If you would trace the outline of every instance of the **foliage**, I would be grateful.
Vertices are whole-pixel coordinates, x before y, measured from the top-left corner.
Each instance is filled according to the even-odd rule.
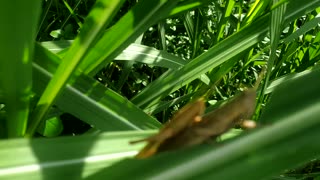
[[[179,0],[99,0],[95,1],[71,0],[39,0],[30,2],[2,1],[0,15],[3,26],[0,31],[1,42],[0,91],[0,134],[2,147],[0,151],[0,179],[23,179],[27,176],[33,179],[52,179],[63,178],[67,174],[74,179],[118,179],[122,178],[185,179],[195,178],[208,179],[255,179],[282,178],[298,172],[297,177],[304,178],[302,171],[287,171],[310,161],[317,163],[320,147],[317,142],[319,135],[319,87],[318,83],[320,51],[319,0],[303,2],[298,0],[239,1]],[[243,89],[253,86],[263,68],[267,68],[266,73],[258,89],[257,104],[254,120],[264,125],[260,128],[225,141],[217,145],[207,144],[162,154],[143,160],[138,160],[131,158],[144,144],[128,145],[128,141],[146,137],[153,133],[177,110],[187,103],[204,95],[207,99],[208,112]]]

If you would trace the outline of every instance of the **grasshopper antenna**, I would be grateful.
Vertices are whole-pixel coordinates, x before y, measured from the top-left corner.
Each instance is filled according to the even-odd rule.
[[[266,73],[266,66],[264,66],[259,74],[257,79],[254,85],[253,89],[256,90],[257,90],[262,80],[263,80]]]

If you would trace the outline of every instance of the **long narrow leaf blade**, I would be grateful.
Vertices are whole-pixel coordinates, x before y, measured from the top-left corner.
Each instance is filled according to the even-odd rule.
[[[131,99],[133,103],[141,107],[147,106],[150,101],[179,88],[184,85],[190,82],[201,75],[205,73],[211,69],[220,65],[235,56],[261,41],[265,36],[268,31],[269,24],[270,14],[267,14],[256,21],[247,26],[243,29],[217,44],[206,52],[199,56],[189,63],[182,68],[167,75],[166,77],[157,79],[157,80],[151,83],[140,93]],[[297,18],[302,12],[309,11],[316,8],[320,5],[320,1],[311,1],[307,3],[295,0],[289,2],[287,9],[291,9],[286,12],[285,18],[286,22],[293,19],[294,17]],[[300,2],[300,6],[296,5]],[[292,10],[296,8],[296,11]]]
[[[70,49],[57,70],[40,99],[33,113],[33,115],[27,131],[27,136],[32,136],[39,124],[46,114],[56,98],[62,90],[68,81],[75,71],[78,65],[83,59],[89,50],[91,46],[95,43],[102,33],[104,27],[106,27],[111,21],[116,12],[120,7],[124,0],[101,0],[97,1],[95,6],[88,16],[81,32],[77,37],[73,43]]]
[[[35,180],[48,179],[65,179],[67,175],[68,179],[82,179],[124,158],[131,157],[136,154],[138,149],[142,147],[142,144],[130,145],[128,142],[133,140],[142,138],[151,134],[153,131],[147,132],[132,132],[110,133],[106,133],[95,136],[90,135],[78,137],[64,137],[48,139],[37,139],[33,140],[25,139],[13,139],[0,141],[0,146],[5,148],[0,148],[0,157],[1,161],[0,168],[0,179],[13,179],[20,180],[31,179]]]
[[[144,106],[148,104],[151,100],[156,98],[161,95],[169,92],[176,87],[184,85],[190,82],[211,69],[219,65],[243,51],[252,46],[261,40],[262,35],[266,34],[267,30],[266,22],[268,22],[268,17],[265,17],[258,21],[232,36],[222,41],[215,46],[199,56],[180,69],[171,73],[163,79],[158,79],[145,88],[140,94],[131,99],[133,103],[139,106]]]
[[[94,48],[99,51],[91,51],[80,66],[80,67],[85,73],[91,75],[95,74],[106,64],[111,61],[131,43],[139,36],[148,28],[159,20],[161,16],[167,15],[174,5],[178,3],[178,0],[161,0],[157,1],[144,0],[137,2],[136,6],[125,15],[112,27],[106,32]]]
[[[0,67],[0,88],[5,94],[7,114],[7,128],[9,137],[15,137],[22,136],[25,134],[29,113],[29,103],[31,95],[32,81],[32,60],[34,41],[36,34],[37,25],[41,9],[41,1],[37,0],[32,2],[26,1],[14,1],[2,1],[0,4],[0,20],[1,24],[0,33],[0,52],[1,56]]]
[[[156,129],[160,127],[160,123],[156,120],[142,111],[142,110],[138,108],[129,101],[113,91],[108,89],[92,78],[83,75],[78,78],[78,80],[72,84],[68,84],[55,103],[60,109],[73,115],[100,130],[107,131],[141,129]],[[56,69],[60,58],[43,48],[41,45],[37,44],[35,54],[35,60],[33,64],[34,72],[33,70],[34,84],[34,92],[38,94],[42,93],[50,80],[52,74]]]

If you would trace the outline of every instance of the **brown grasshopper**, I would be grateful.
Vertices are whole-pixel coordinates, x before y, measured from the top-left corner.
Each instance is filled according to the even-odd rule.
[[[250,89],[243,92],[232,100],[223,106],[217,109],[206,114],[202,118],[202,120],[197,123],[192,124],[194,125],[183,129],[179,134],[168,139],[159,145],[157,152],[161,152],[171,150],[187,147],[203,143],[211,139],[215,139],[219,136],[224,133],[237,124],[240,125],[244,124],[243,122],[249,123],[253,123],[253,121],[246,121],[253,113],[255,109],[255,101],[256,93],[254,89]],[[251,128],[255,127],[255,124],[251,124]]]
[[[144,141],[148,141],[148,143],[136,156],[136,158],[147,158],[159,152],[167,151],[200,144],[211,139],[215,139],[219,136],[224,133],[237,124],[242,125],[248,124],[250,128],[254,128],[256,124],[252,121],[247,121],[247,119],[251,117],[255,110],[256,92],[257,84],[261,81],[261,76],[260,76],[254,88],[246,90],[233,98],[232,100],[215,110],[203,115],[205,106],[204,99],[202,98],[185,106],[175,114],[171,121],[168,122],[159,132],[159,133],[146,139],[130,142],[133,143]]]
[[[135,143],[143,141],[148,141],[148,144],[135,156],[141,158],[142,158],[151,156],[157,152],[159,147],[164,142],[168,139],[175,136],[181,132],[182,130],[187,128],[200,121],[201,121],[201,117],[205,109],[204,99],[200,99],[192,103],[188,104],[181,109],[173,116],[172,120],[165,124],[163,128],[157,134],[145,139],[129,142],[131,143]]]

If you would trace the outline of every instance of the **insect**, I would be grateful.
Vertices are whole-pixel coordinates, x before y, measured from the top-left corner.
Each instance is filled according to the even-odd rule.
[[[144,141],[148,141],[148,144],[135,156],[138,158],[143,158],[151,156],[157,152],[158,152],[159,147],[168,139],[177,135],[182,131],[187,128],[200,121],[201,121],[202,115],[205,109],[204,99],[200,99],[196,101],[189,104],[188,104],[181,109],[173,116],[172,120],[165,124],[163,128],[159,131],[159,133],[155,135],[148,138],[136,141],[132,141],[131,143],[135,143]]]
[[[245,126],[248,128],[253,128],[257,125],[252,121],[246,120],[251,117],[255,110],[256,92],[257,85],[261,80],[261,74],[256,83],[255,87],[244,91],[235,97],[230,101],[217,109],[203,115],[205,107],[204,99],[202,98],[185,106],[175,114],[171,120],[155,135],[145,139],[132,142],[133,143],[144,141],[148,142],[146,146],[134,157],[138,158],[146,158],[160,152],[173,150],[200,144],[211,139],[215,139],[236,125]]]
[[[243,122],[248,123],[255,123],[247,120],[253,113],[255,109],[255,99],[256,95],[255,90],[250,89],[243,92],[232,100],[223,106],[219,108],[204,115],[200,121],[184,129],[177,135],[170,138],[163,142],[159,146],[157,151],[160,152],[183,148],[203,143],[211,139],[215,139],[219,136],[227,131],[236,125],[243,125]],[[255,127],[255,124],[251,124],[251,128]]]

